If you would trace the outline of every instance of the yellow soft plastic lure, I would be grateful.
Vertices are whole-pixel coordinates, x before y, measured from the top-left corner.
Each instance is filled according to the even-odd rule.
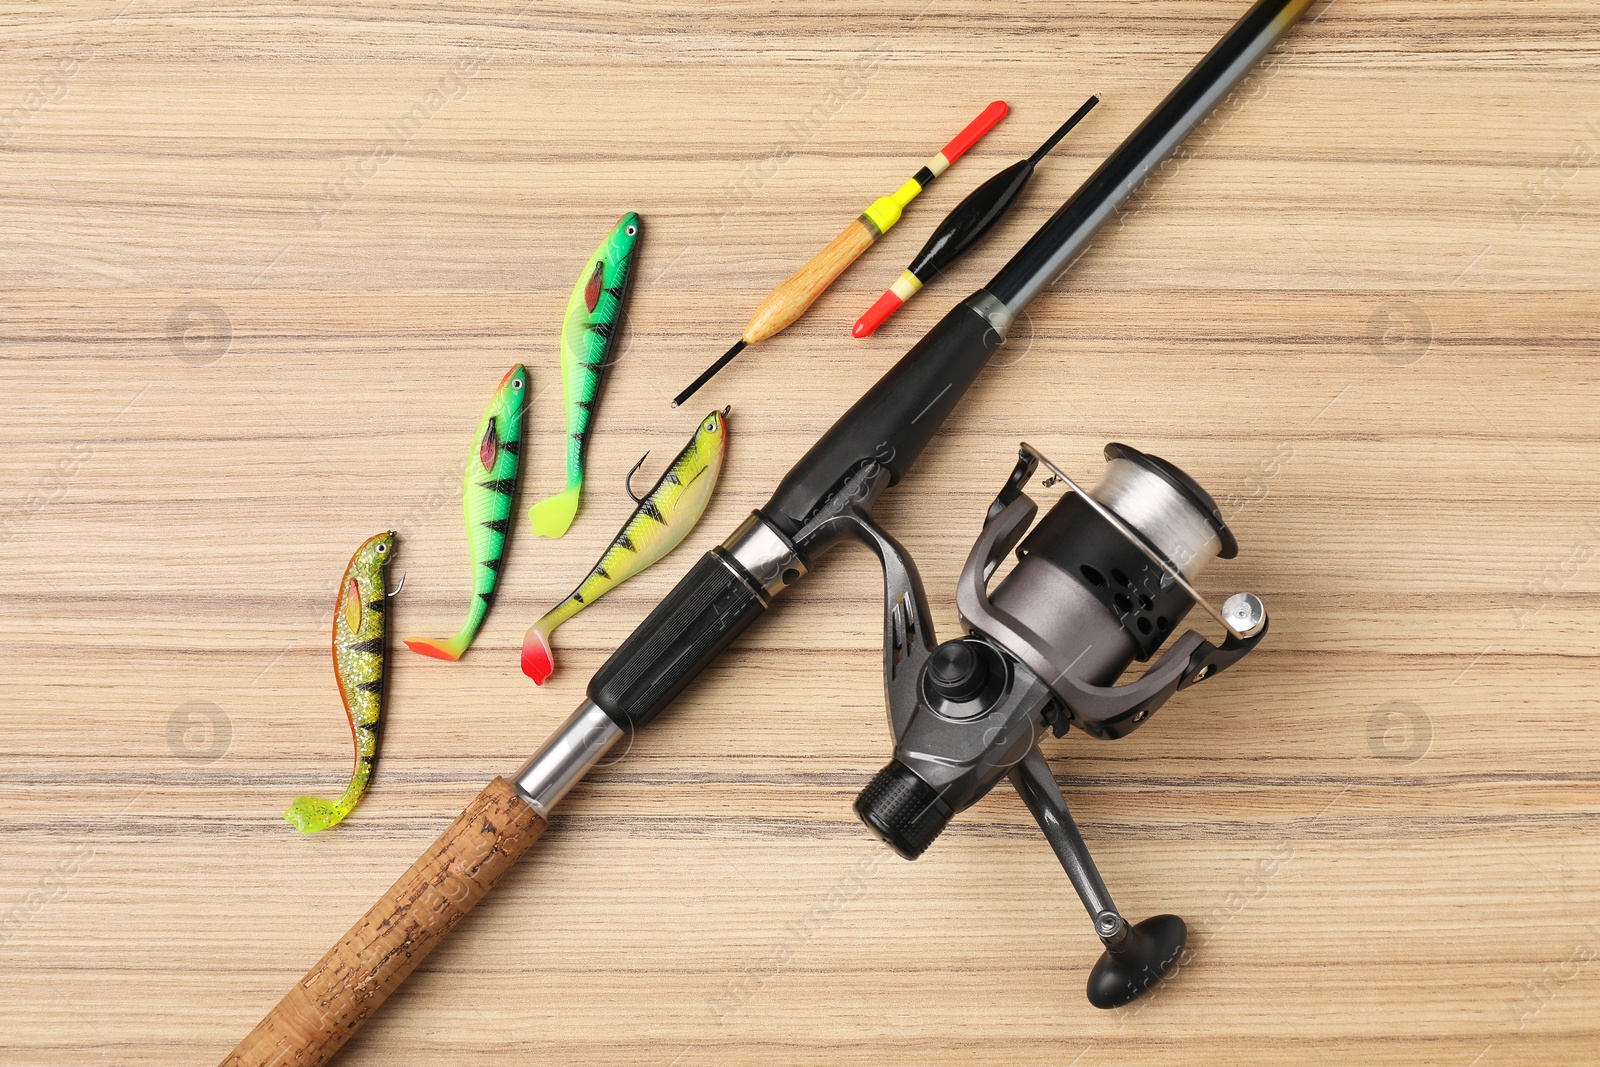
[[[592,602],[664,557],[684,539],[702,517],[718,480],[727,449],[727,408],[709,413],[698,425],[695,435],[645,497],[637,498],[637,509],[581,584],[562,602],[538,620],[526,633],[521,659],[522,671],[540,685],[555,669],[549,639],[552,631]]]
[[[345,792],[334,802],[308,795],[296,798],[283,816],[302,833],[314,833],[337,825],[350,813],[367,788],[378,754],[384,682],[386,601],[385,568],[394,555],[395,532],[383,532],[368,539],[355,553],[344,573],[334,611],[332,649],[336,678],[351,728],[355,749],[355,764]]]

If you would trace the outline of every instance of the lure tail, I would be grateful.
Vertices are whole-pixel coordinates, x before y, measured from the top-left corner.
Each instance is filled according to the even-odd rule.
[[[521,656],[521,666],[523,673],[540,685],[554,672],[553,651],[549,642],[550,631],[554,628],[546,623],[547,615],[529,628],[525,635]]]
[[[580,611],[593,599],[597,599],[610,587],[595,584],[596,573],[592,571],[583,585],[559,605],[537,620],[526,632],[522,649],[521,662],[522,672],[541,686],[554,671],[553,653],[550,637],[554,630]],[[614,579],[619,583],[627,577],[620,567],[616,573],[607,572],[606,582]],[[612,556],[614,549],[608,549],[607,557],[602,558],[599,569],[604,571],[607,558]]]
[[[282,816],[302,834],[316,833],[336,826],[352,811],[365,789],[368,777],[367,773],[358,773],[338,800],[332,801],[312,796],[301,796],[296,798]]]
[[[580,499],[582,485],[581,480],[567,486],[564,490],[538,502],[530,508],[529,515],[534,533],[540,537],[559,538],[565,534],[574,520]]]
[[[459,660],[473,642],[486,618],[496,592],[492,580],[499,572],[497,559],[495,568],[485,568],[481,566],[477,569],[490,571],[488,577],[490,584],[484,589],[484,581],[479,582],[480,587],[475,593],[471,612],[459,631],[449,638],[408,637],[403,639],[406,646],[416,653],[432,658],[450,661]]]
[[[495,594],[493,579],[498,576],[499,560],[495,559],[495,567],[486,567],[481,564],[475,569],[489,572],[480,576],[479,587],[475,592],[472,608],[466,621],[454,636],[447,638],[408,637],[403,640],[409,649],[424,656],[447,661],[458,661],[471,645],[486,618]]]
[[[404,644],[413,651],[427,657],[451,661],[459,660],[469,646],[476,632],[476,627],[465,627],[452,638],[442,639],[415,637],[404,638]]]

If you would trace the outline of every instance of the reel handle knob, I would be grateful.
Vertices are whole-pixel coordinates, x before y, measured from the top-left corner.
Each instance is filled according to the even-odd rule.
[[[1152,917],[1132,926],[1121,925],[1119,933],[1106,939],[1106,949],[1092,970],[1087,983],[1087,996],[1093,1006],[1103,1009],[1119,1007],[1138,998],[1175,968],[1186,941],[1187,929],[1183,920],[1176,915],[1165,914]]]

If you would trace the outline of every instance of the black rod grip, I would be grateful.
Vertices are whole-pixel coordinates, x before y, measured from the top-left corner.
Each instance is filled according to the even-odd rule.
[[[956,306],[827,431],[786,476],[761,512],[784,536],[792,538],[824,502],[828,501],[849,475],[869,460],[881,464],[890,472],[890,485],[899,482],[1004,340],[987,318],[964,302]]]
[[[717,549],[702,558],[593,676],[588,687],[588,698],[625,730],[632,731],[647,725],[766,609],[755,585]]]

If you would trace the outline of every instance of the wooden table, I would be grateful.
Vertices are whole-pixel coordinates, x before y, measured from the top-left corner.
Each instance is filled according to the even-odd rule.
[[[892,1],[888,5],[460,2],[193,4],[7,4],[0,121],[3,725],[0,766],[0,1058],[9,1065],[214,1063],[494,774],[512,771],[578,702],[589,674],[696,557],[762,501],[798,453],[955,300],[982,284],[1229,26],[1244,0]],[[1208,592],[1258,591],[1275,620],[1262,651],[1116,745],[1071,736],[1046,750],[1119,903],[1132,918],[1173,910],[1191,922],[1192,962],[1151,1000],[1111,1015],[1088,1007],[1081,988],[1098,948],[1061,871],[1009,785],[971,810],[915,865],[886,856],[850,812],[856,791],[889,756],[879,674],[878,576],[866,552],[837,553],[618,762],[580,787],[543,844],[345,1051],[346,1064],[620,1064],[1594,1063],[1600,1056],[1600,733],[1592,723],[1600,594],[1600,301],[1600,5],[1522,0],[1334,0],[1309,19],[1021,327],[881,516],[919,559],[943,630],[954,627],[953,579],[1021,438],[1094,481],[1105,442],[1121,439],[1181,464],[1222,499],[1244,551],[1205,576]],[[490,389],[514,360],[528,363],[537,393],[524,487],[528,501],[559,485],[563,436],[556,337],[575,272],[625,209],[647,219],[641,271],[593,442],[590,496],[565,541],[516,534],[490,624],[461,664],[427,662],[394,644],[383,759],[370,795],[342,828],[303,839],[279,817],[293,795],[341,788],[350,746],[326,651],[333,587],[353,547],[384,527],[402,532],[395,634],[452,631],[470,596],[456,473]],[[575,583],[629,510],[622,477],[647,448],[657,471],[702,411],[731,402],[732,458],[706,520],[680,551],[558,632],[559,673],[536,691],[515,667],[522,629]],[[995,97],[1014,113],[788,334],[746,355],[685,412],[665,400],[733,339],[764,292]],[[998,234],[864,344],[847,330],[961,194],[1039,141],[1092,90],[1106,102],[1058,151]]]

